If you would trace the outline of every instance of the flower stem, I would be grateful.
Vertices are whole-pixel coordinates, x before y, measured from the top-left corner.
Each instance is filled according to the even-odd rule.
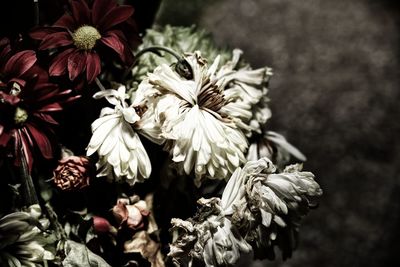
[[[161,57],[163,57],[162,53],[160,52],[162,51],[166,52],[175,57],[178,61],[182,59],[182,57],[180,54],[173,50],[167,47],[161,46],[152,46],[143,49],[136,53],[134,61],[130,67],[126,70],[123,76],[123,80],[127,79],[126,78],[135,66],[137,63],[139,58],[143,55],[149,52],[153,53]]]
[[[105,91],[106,89],[105,88],[97,77],[96,76],[95,81],[97,85],[101,91]]]
[[[53,209],[50,203],[46,203],[45,206],[49,219],[53,226],[56,233],[57,238],[63,241],[67,240],[67,237],[64,230],[63,226],[59,223],[57,214],[56,213]]]
[[[34,25],[37,26],[39,25],[39,19],[40,15],[39,10],[39,0],[33,0],[34,8]]]
[[[24,206],[28,206],[39,203],[36,192],[33,182],[32,178],[29,172],[26,159],[22,146],[21,147],[21,160],[20,166],[21,186]]]

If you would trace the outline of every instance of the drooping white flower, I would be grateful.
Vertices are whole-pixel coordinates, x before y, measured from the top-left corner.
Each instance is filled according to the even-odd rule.
[[[236,49],[233,52],[233,59],[221,67],[215,74],[215,78],[220,81],[225,93],[226,105],[220,110],[234,119],[238,126],[245,132],[247,136],[251,136],[253,132],[261,133],[262,128],[271,116],[271,111],[268,106],[269,99],[267,95],[268,91],[267,84],[272,74],[272,69],[267,67],[257,69],[253,69],[248,65],[240,66],[240,58],[242,54],[242,50]]]
[[[141,122],[139,116],[132,106],[128,106],[126,101],[125,86],[121,86],[116,90],[111,89],[99,92],[94,95],[95,99],[105,97],[109,103],[115,106],[114,109],[106,107],[102,109],[100,117],[92,123],[92,137],[87,148],[87,155],[89,156],[96,152],[98,153],[99,159],[96,165],[99,171],[97,176],[108,176],[109,178],[118,180],[125,179],[128,183],[132,184],[143,181],[144,178],[149,178],[151,171],[151,165],[150,160],[137,133],[134,129]]]
[[[203,206],[197,216],[186,221],[179,219],[172,219],[173,231],[176,229],[177,237],[170,246],[170,253],[168,254],[173,260],[176,266],[180,266],[188,264],[190,266],[195,261],[203,261],[206,267],[229,266],[233,266],[239,259],[243,253],[249,253],[252,248],[243,238],[240,234],[237,228],[223,212],[221,208],[219,198],[213,198],[209,199],[201,199],[197,202]]]
[[[190,69],[191,77],[184,77],[168,65],[164,64],[156,68],[139,86],[133,105],[138,106],[145,105],[149,108],[145,113],[152,113],[148,115],[160,126],[159,138],[166,140],[165,149],[170,152],[173,161],[177,163],[178,169],[189,175],[193,170],[196,177],[196,184],[199,185],[204,177],[215,179],[224,179],[245,161],[244,153],[249,145],[243,132],[237,125],[235,120],[242,116],[241,113],[251,113],[251,107],[243,108],[238,105],[236,118],[223,112],[223,108],[227,104],[223,87],[224,83],[215,76],[219,60],[219,56],[209,68],[199,52],[186,55],[185,61]]]
[[[273,254],[273,248],[274,244],[286,244],[281,248],[285,258],[289,255],[294,248],[299,225],[302,219],[314,205],[314,201],[323,194],[319,184],[314,180],[314,175],[309,172],[302,172],[302,165],[293,165],[289,166],[279,173],[276,173],[276,168],[268,158],[262,158],[257,161],[250,161],[242,168],[238,168],[229,181],[222,195],[221,206],[231,217],[233,224],[237,226],[248,242],[253,246],[255,257],[260,258],[264,258],[268,255],[267,251]],[[280,242],[283,238],[285,242]]]
[[[243,168],[237,168],[227,184],[221,198],[201,199],[197,201],[201,206],[196,215],[188,220],[173,219],[171,222],[173,226],[172,230],[175,235],[169,255],[177,265],[189,263],[196,259],[204,262],[206,266],[231,266],[237,262],[242,254],[253,250],[255,258],[274,257],[274,245],[281,248],[284,259],[291,254],[295,244],[299,225],[302,219],[313,206],[313,201],[323,193],[311,172],[301,172],[301,165],[290,165],[282,172],[277,173],[274,165],[268,158],[263,158],[257,161],[248,161]]]
[[[250,161],[255,161],[261,158],[266,157],[272,161],[276,165],[281,168],[287,164],[290,160],[291,156],[295,158],[300,161],[306,161],[305,155],[299,150],[288,142],[284,136],[278,133],[271,131],[267,131],[261,135],[252,142],[249,147],[246,158]]]

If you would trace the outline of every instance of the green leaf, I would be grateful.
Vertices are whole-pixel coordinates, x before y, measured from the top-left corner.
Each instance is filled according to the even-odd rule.
[[[99,256],[90,251],[86,246],[80,243],[75,242],[71,240],[67,240],[65,244],[65,252],[66,256],[62,263],[63,267],[111,267],[106,261]]]

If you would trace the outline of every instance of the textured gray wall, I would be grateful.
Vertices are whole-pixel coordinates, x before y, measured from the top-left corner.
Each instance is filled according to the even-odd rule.
[[[246,59],[256,67],[266,65],[272,67],[275,73],[270,87],[271,105],[273,116],[270,125],[272,129],[284,134],[308,156],[305,168],[314,172],[325,193],[319,208],[311,213],[302,226],[300,246],[291,259],[285,262],[257,263],[253,266],[283,266],[287,267],[314,266],[400,266],[399,254],[400,222],[400,169],[399,140],[400,136],[399,39],[398,7],[387,2],[356,0],[227,0],[210,1],[164,0],[158,22],[178,25],[196,23],[212,32],[219,44],[243,48]]]

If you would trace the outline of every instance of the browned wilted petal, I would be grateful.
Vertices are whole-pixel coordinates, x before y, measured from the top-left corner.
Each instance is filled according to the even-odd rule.
[[[128,211],[126,207],[125,203],[122,202],[118,200],[116,205],[114,206],[112,211],[113,211],[114,216],[118,223],[119,224],[121,225],[123,222],[127,220],[128,216]]]
[[[142,200],[139,200],[133,203],[129,199],[125,199],[121,198],[123,199],[118,199],[117,204],[113,208],[113,213],[115,218],[121,227],[125,225],[129,228],[135,230],[140,229],[144,227],[144,218],[149,216],[150,212],[147,207],[146,202]]]

